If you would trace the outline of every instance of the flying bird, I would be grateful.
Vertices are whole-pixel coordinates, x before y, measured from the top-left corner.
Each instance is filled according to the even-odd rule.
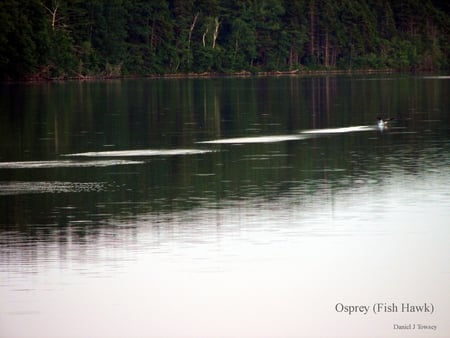
[[[382,128],[387,126],[388,122],[394,120],[394,118],[387,117],[389,118],[381,117],[377,117],[378,125],[378,127]]]

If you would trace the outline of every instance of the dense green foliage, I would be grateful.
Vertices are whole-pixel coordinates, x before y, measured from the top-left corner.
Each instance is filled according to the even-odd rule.
[[[319,68],[332,69],[389,68],[407,70],[429,70],[449,68],[450,42],[450,16],[446,2],[425,0],[202,0],[0,0],[0,79],[27,78],[57,78],[99,76],[111,77],[132,74],[156,74],[198,72],[282,71]]]

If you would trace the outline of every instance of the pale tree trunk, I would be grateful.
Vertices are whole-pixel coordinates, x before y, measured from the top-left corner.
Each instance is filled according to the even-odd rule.
[[[57,1],[53,1],[53,8],[51,9],[46,6],[43,3],[42,5],[50,14],[52,18],[52,29],[54,32],[56,25],[56,20],[58,8],[58,4]]]
[[[202,39],[203,47],[206,47],[206,36],[209,30],[208,28],[208,26],[203,34]]]
[[[213,35],[213,41],[212,48],[215,49],[216,43],[216,41],[218,37],[219,27],[220,25],[218,17],[216,17],[215,20],[215,29]]]
[[[214,30],[212,34],[213,41],[212,42],[212,48],[215,49],[216,45],[216,41],[217,41],[220,24],[220,23],[217,17],[215,18],[214,19]],[[202,39],[203,47],[206,47],[206,37],[209,31],[210,25],[208,24],[204,33],[203,34]]]
[[[196,22],[198,18],[199,14],[198,12],[194,17],[193,21],[190,27],[188,38],[188,53],[187,58],[188,62],[188,66],[190,66],[190,61],[191,43],[192,35],[193,31],[195,28]]]
[[[194,17],[193,21],[190,28],[188,39],[188,47],[190,51],[191,43],[192,35],[193,31],[195,28],[196,22],[199,15],[199,13],[197,13]]]

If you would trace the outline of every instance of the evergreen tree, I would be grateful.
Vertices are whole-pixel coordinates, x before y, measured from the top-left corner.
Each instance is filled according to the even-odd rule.
[[[174,53],[170,43],[173,41],[173,24],[169,8],[168,1],[151,2],[142,0],[135,0],[128,3],[127,28],[127,33],[128,55],[126,65],[129,72],[134,73],[164,73],[169,66]]]
[[[31,78],[40,79],[94,76],[120,76],[126,74],[154,74],[188,72],[209,72],[289,70],[305,67],[342,68],[391,68],[405,70],[430,70],[450,67],[450,20],[447,2],[431,0],[343,0],[339,2],[327,0],[88,0],[9,0],[0,2],[0,79]]]
[[[24,3],[18,0],[0,1],[0,71],[3,78],[14,78],[23,77],[37,70],[39,57],[38,58],[36,42],[33,39],[33,26],[38,26],[38,22],[33,24],[31,20],[33,16],[32,14],[36,14],[35,21],[43,21],[43,10],[37,2]]]
[[[238,1],[228,1],[227,6],[228,11],[224,15],[222,26],[223,34],[224,38],[222,38],[224,46],[224,68],[234,71],[252,70],[256,57],[257,57],[256,36],[256,24],[252,9],[247,0],[240,0]]]
[[[307,16],[305,15],[307,12],[307,5],[305,0],[294,0],[292,1],[286,0],[284,5],[285,11],[283,19],[283,31],[286,32],[289,43],[289,54],[287,62],[289,69],[298,68],[301,64],[302,60],[306,54],[306,50],[305,47],[308,40],[307,29]]]

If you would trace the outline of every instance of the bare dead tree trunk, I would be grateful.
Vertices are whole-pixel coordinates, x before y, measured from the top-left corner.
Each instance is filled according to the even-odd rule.
[[[190,66],[191,56],[190,58],[191,50],[191,44],[193,29],[194,31],[195,27],[199,14],[199,12],[194,16],[193,21],[190,27],[188,38],[188,52],[187,59],[188,67]]]
[[[190,51],[191,43],[192,35],[193,31],[195,28],[196,22],[198,18],[199,14],[198,12],[194,17],[192,24],[191,23],[188,39],[188,47]]]
[[[212,48],[215,49],[216,43],[216,41],[218,37],[219,28],[220,24],[218,17],[216,17],[215,20],[215,29],[213,35],[213,41]]]
[[[207,26],[206,29],[204,33],[203,34],[202,39],[203,47],[206,47],[206,36],[209,30]]]
[[[53,4],[53,9],[48,8],[48,7],[43,4],[42,5],[50,14],[52,18],[52,29],[54,32],[56,25],[56,20],[58,8],[58,4],[57,1],[54,1]]]

